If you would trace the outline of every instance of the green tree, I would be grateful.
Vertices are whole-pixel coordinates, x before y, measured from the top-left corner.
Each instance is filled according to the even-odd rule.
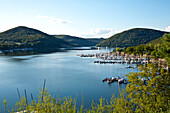
[[[124,47],[123,50],[124,53],[126,53],[126,49],[128,48]]]
[[[129,97],[130,101],[136,109],[135,111],[140,112],[157,112],[166,111],[169,109],[170,105],[170,87],[169,80],[170,82],[170,77],[168,72],[163,70],[163,69],[160,70],[159,71],[157,66],[153,64],[149,64],[148,66],[143,67],[142,72],[138,73],[135,73],[128,75],[128,79],[130,83],[131,84],[127,85],[126,91],[127,97],[128,99]],[[146,79],[147,83],[147,85],[145,84],[144,83],[141,79]],[[158,74],[159,73],[161,74]]]
[[[118,47],[116,47],[116,51],[118,51],[119,56],[120,54],[120,53],[122,50]]]
[[[132,54],[134,49],[133,47],[128,47],[126,50],[127,54]]]
[[[144,48],[145,53],[149,55],[151,50],[151,49],[149,45],[145,45]]]
[[[136,52],[141,55],[143,55],[144,51],[144,45],[140,45],[136,47]]]
[[[118,47],[116,47],[116,51],[121,52],[121,49]]]
[[[168,34],[164,34],[162,38],[161,37],[162,43],[162,44],[163,45],[159,46],[158,50],[160,57],[165,58],[168,64],[169,64],[170,64],[170,33]],[[170,66],[170,65],[169,65],[169,66]]]
[[[114,112],[130,112],[145,113],[162,112],[166,112],[170,111],[170,83],[169,85],[170,77],[168,71],[165,71],[162,67],[159,71],[157,65],[149,64],[146,66],[140,68],[142,71],[138,73],[134,72],[128,75],[126,75],[130,84],[127,85],[126,90],[121,96],[120,98],[115,99],[114,107]],[[147,84],[145,84],[145,82],[141,79],[145,79]]]

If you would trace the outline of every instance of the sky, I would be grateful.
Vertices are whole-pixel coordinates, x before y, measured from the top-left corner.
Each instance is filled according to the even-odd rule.
[[[160,30],[165,31],[170,31],[170,0],[0,0],[0,32],[2,32],[15,27],[20,26],[25,26],[37,29],[46,33],[56,35],[63,34],[81,37],[86,38],[108,38],[113,35],[120,32],[133,28],[148,28]]]

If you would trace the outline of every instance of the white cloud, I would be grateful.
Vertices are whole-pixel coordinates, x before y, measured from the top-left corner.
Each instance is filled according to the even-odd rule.
[[[170,32],[170,26],[169,26],[164,29],[169,32]]]
[[[73,23],[67,20],[61,19],[57,19],[53,17],[44,15],[43,16],[41,15],[37,15],[37,18],[44,19],[49,21],[53,23],[64,24]]]
[[[71,23],[71,22],[66,20],[60,19],[56,19],[55,21],[56,23],[60,23],[64,24]]]
[[[118,30],[112,29],[107,29],[109,28],[105,29],[95,29],[90,31],[90,33],[83,34],[82,37],[96,38],[102,38],[100,37],[107,38],[108,38],[116,33],[118,33]]]
[[[110,29],[94,29],[96,30],[92,30],[92,33],[95,35],[101,35],[110,33],[112,30]]]

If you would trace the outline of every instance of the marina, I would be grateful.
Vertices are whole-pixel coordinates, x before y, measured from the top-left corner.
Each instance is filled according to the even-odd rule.
[[[96,60],[98,61],[94,61],[94,63],[105,64],[116,64],[114,63],[122,64],[126,63],[127,64],[147,64],[149,62],[142,61],[138,62],[128,61],[110,61],[106,60],[102,61]]]
[[[118,64],[122,64],[122,65],[126,64],[127,65],[123,67],[128,69],[132,68],[133,69],[138,69],[138,66],[136,65],[142,64],[146,64],[151,63],[148,57],[135,56],[119,53],[115,52],[117,53],[110,52],[106,53],[100,52],[102,53],[88,54],[77,54],[76,56],[84,57],[88,57],[90,58],[92,57],[96,59],[100,59],[99,60],[95,60],[94,63],[97,64],[113,64],[117,65]],[[129,81],[125,78],[121,76],[120,78],[119,74],[116,78],[115,76],[113,77],[107,77],[102,80],[102,82],[107,82],[109,84],[116,82],[117,82],[118,86],[120,84],[127,84],[128,82]],[[120,68],[119,71],[122,71]]]
[[[84,57],[93,57],[97,59],[102,59],[100,60],[95,60],[94,63],[105,64],[116,64],[114,63],[122,64],[126,63],[127,64],[145,64],[152,63],[152,60],[150,60],[149,56],[139,56],[129,55],[121,53],[121,54],[109,52],[107,53],[103,53],[87,54],[77,54],[77,56]]]

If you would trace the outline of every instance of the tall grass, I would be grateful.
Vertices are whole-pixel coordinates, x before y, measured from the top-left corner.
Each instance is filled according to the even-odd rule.
[[[91,108],[87,109],[85,109],[83,104],[84,98],[83,99],[84,94],[82,94],[82,104],[79,109],[78,107],[77,109],[76,103],[76,99],[71,98],[73,97],[68,97],[60,98],[59,96],[56,98],[55,98],[48,93],[46,88],[45,90],[41,89],[43,90],[39,90],[39,95],[37,96],[38,98],[37,100],[33,100],[33,99],[29,102],[26,101],[28,100],[24,97],[22,97],[21,96],[20,101],[16,102],[16,105],[10,110],[8,110],[8,112],[13,113],[17,113],[15,112],[22,113],[24,112],[29,113],[112,113],[113,111],[114,106],[115,102],[115,97],[113,96],[111,100],[109,102],[103,98],[101,97],[99,100],[99,104],[98,104],[93,101],[92,100]],[[7,112],[7,101],[5,98],[4,100],[4,111],[5,113]]]

